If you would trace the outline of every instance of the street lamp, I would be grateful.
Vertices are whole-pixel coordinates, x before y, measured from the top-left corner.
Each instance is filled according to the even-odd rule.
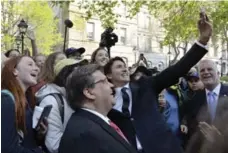
[[[26,33],[28,26],[24,20],[22,19],[18,25],[19,30],[21,35],[22,47],[22,55],[24,51],[24,34]]]
[[[21,43],[21,39],[19,35],[17,36],[16,36],[15,40],[17,47],[17,48],[19,52],[19,47]]]

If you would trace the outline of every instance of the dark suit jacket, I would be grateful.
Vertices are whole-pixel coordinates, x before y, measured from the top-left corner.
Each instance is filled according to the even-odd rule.
[[[59,153],[136,153],[138,152],[111,127],[100,118],[97,116],[87,111],[79,109],[79,110],[74,113],[69,120],[66,128],[61,140],[59,149]]]
[[[211,124],[211,120],[210,115],[208,109],[207,101],[206,92],[205,90],[199,90],[198,92],[197,90],[195,97],[194,95],[193,99],[187,102],[185,107],[186,117],[188,129],[188,137],[190,138],[193,134],[198,128],[198,124],[200,121],[204,121],[210,124]],[[216,114],[214,121],[218,120],[216,118],[217,117],[219,112],[218,110],[222,104],[223,103],[219,100],[223,97],[228,97],[228,85],[221,84],[220,93],[219,92],[219,97]]]
[[[145,153],[178,153],[182,152],[181,148],[176,138],[169,129],[166,124],[162,116],[159,111],[157,106],[159,93],[164,89],[169,87],[177,83],[179,78],[185,75],[189,70],[192,66],[193,67],[208,51],[201,47],[196,44],[194,44],[188,53],[178,62],[174,65],[166,69],[159,74],[155,76],[141,79],[135,83],[131,82],[130,86],[132,94],[132,111],[131,118],[124,117],[123,114],[113,109],[109,112],[108,117],[119,126],[125,135],[136,148],[135,135],[137,135],[141,143]]]

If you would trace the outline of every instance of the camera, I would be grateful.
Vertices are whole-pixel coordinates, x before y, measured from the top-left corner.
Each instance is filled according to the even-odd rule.
[[[114,32],[113,34],[113,29],[110,27],[106,29],[101,35],[101,40],[99,45],[101,46],[99,47],[105,47],[109,48],[115,45],[116,42],[118,42],[118,37]]]

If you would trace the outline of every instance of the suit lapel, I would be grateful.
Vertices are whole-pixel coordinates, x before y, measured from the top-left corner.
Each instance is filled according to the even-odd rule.
[[[95,122],[101,126],[101,128],[102,128],[107,132],[119,142],[127,149],[130,151],[132,151],[132,148],[131,148],[129,143],[120,136],[115,130],[99,117],[87,111],[80,109],[79,108],[78,113],[79,115],[90,119],[91,121]]]
[[[221,85],[221,86],[219,94],[219,98],[226,97],[228,96],[228,87],[222,84]]]
[[[198,108],[200,108],[198,116],[199,120],[200,121],[204,121],[208,123],[209,123],[211,122],[210,115],[208,108],[207,99],[206,90],[202,90],[201,92],[200,90],[200,95],[198,100],[196,102],[202,103],[198,106],[201,106]]]
[[[130,82],[130,88],[132,95],[132,111],[131,116],[134,116],[135,113],[137,108],[137,100],[139,87],[134,83]]]

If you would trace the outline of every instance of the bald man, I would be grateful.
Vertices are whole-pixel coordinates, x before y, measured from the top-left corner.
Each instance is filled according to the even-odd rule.
[[[196,94],[192,100],[186,106],[185,110],[187,114],[187,119],[189,131],[189,135],[191,135],[197,130],[198,126],[198,122],[203,121],[205,121],[210,124],[214,122],[216,118],[216,111],[218,107],[219,104],[220,106],[220,98],[228,96],[228,85],[227,85],[220,83],[220,79],[218,70],[216,65],[213,61],[209,60],[201,60],[199,64],[199,72],[200,78],[203,83],[205,87],[205,89],[197,91]]]

